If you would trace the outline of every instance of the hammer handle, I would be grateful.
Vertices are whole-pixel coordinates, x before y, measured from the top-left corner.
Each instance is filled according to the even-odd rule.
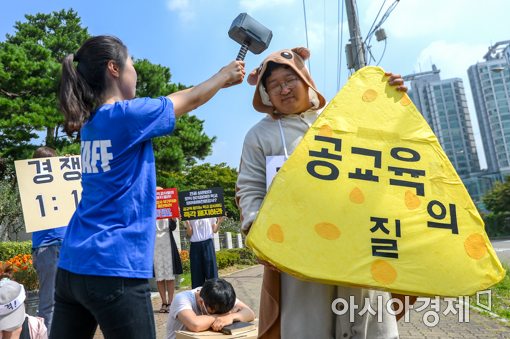
[[[236,60],[241,61],[243,61],[247,53],[248,49],[248,45],[247,43],[243,43],[238,54],[236,58]]]

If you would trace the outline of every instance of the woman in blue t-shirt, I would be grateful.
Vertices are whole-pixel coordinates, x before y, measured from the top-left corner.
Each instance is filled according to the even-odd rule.
[[[61,109],[65,118],[64,128],[70,137],[77,132],[81,142],[82,196],[76,211],[70,221],[61,251],[56,283],[54,316],[50,338],[92,338],[99,323],[105,338],[155,338],[155,327],[148,280],[152,275],[155,234],[155,200],[156,184],[154,156],[151,141],[153,137],[169,134],[173,131],[176,118],[204,104],[222,88],[241,83],[245,74],[243,61],[233,61],[209,79],[194,87],[159,98],[135,98],[137,75],[126,47],[119,39],[109,36],[96,36],[87,40],[74,55],[68,55],[63,62],[59,96]]]

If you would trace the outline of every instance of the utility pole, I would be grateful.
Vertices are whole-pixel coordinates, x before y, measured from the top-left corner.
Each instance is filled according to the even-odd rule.
[[[346,52],[348,67],[350,69],[358,70],[366,65],[365,53],[365,49],[363,45],[357,12],[356,1],[354,0],[345,0],[348,22],[350,37],[350,43],[346,45]]]

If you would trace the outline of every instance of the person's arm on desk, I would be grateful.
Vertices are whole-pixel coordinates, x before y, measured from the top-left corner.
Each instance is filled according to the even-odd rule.
[[[209,329],[216,319],[218,315],[198,315],[192,310],[187,309],[178,313],[177,317],[184,325],[189,331],[196,332],[204,331]]]
[[[231,324],[238,321],[247,322],[253,321],[255,317],[254,313],[247,305],[240,301],[238,301],[232,310],[232,311],[224,315],[221,315],[216,318],[210,327],[215,331],[220,331],[223,327]]]

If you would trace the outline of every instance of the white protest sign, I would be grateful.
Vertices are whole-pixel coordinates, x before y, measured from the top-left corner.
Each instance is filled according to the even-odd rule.
[[[80,156],[70,156],[68,157],[60,157],[42,158],[22,160],[15,161],[15,167],[26,230],[28,232],[54,228],[63,226],[67,226],[78,204],[81,197],[81,167]]]

